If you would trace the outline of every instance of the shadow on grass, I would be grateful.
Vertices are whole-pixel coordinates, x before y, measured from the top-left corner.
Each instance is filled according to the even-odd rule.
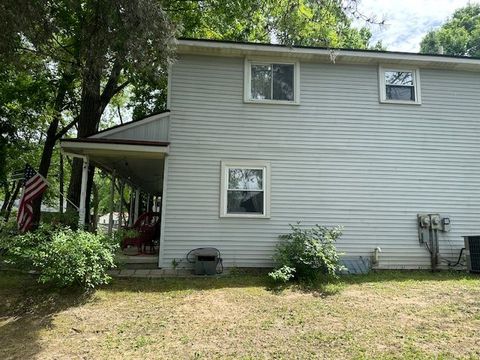
[[[370,283],[389,283],[434,281],[435,282],[463,280],[480,280],[480,276],[469,274],[465,272],[442,271],[435,272],[415,270],[407,271],[392,271],[388,270],[374,271],[364,275],[343,275],[336,279],[332,278],[323,279],[312,283],[295,283],[283,285],[276,284],[267,276],[268,270],[237,272],[231,275],[208,277],[180,278],[156,278],[152,279],[144,278],[117,278],[109,285],[103,286],[102,290],[109,292],[148,292],[174,293],[241,288],[262,288],[279,295],[288,290],[299,291],[312,294],[315,296],[324,297],[336,294],[348,285]]]
[[[69,308],[81,305],[89,301],[92,295],[79,290],[65,290],[57,291],[38,284],[33,276],[12,272],[0,271],[0,313],[0,359],[23,359],[35,357],[41,350],[39,339],[40,332],[53,327],[53,319],[56,314]]]

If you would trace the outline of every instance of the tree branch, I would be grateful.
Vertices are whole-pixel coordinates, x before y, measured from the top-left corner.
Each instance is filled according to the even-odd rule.
[[[118,86],[109,93],[109,98],[106,97],[102,99],[101,106],[101,111],[103,112],[105,108],[108,104],[113,96],[114,96],[124,89],[124,88],[130,84],[130,81],[125,81],[125,82]]]
[[[126,80],[128,81],[126,81],[120,85],[118,86],[117,87],[114,91],[113,95],[115,95],[121,91],[127,86],[130,84],[130,81]]]
[[[101,105],[103,109],[115,94],[115,90],[117,87],[118,80],[122,69],[120,62],[117,57],[114,63],[111,70],[108,80],[105,86],[101,95]]]
[[[55,141],[56,141],[60,139],[74,126],[78,123],[79,119],[78,115],[74,120],[65,126],[57,133],[55,137]]]

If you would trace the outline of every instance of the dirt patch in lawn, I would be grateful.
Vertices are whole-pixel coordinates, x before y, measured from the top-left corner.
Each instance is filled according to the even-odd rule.
[[[174,359],[211,358],[449,358],[480,358],[480,278],[458,273],[386,272],[366,276],[347,277],[331,284],[307,289],[295,286],[279,290],[270,288],[265,276],[242,276],[202,279],[119,279],[92,294],[50,291],[36,285],[30,277],[1,272],[0,293],[2,300],[0,311],[0,359],[35,358],[47,359],[70,358],[151,358]]]

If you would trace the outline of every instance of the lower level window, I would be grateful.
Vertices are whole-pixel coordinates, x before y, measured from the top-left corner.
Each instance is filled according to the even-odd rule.
[[[269,165],[267,162],[255,161],[222,162],[222,187],[220,217],[269,217]]]

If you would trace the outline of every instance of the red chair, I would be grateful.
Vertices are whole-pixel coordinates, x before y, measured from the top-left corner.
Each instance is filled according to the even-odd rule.
[[[160,213],[146,212],[141,215],[137,220],[132,227],[126,229],[134,230],[138,233],[134,236],[128,237],[123,238],[121,249],[124,250],[128,246],[137,246],[139,254],[143,253],[148,245],[150,248],[150,253],[154,253],[155,241],[155,236],[159,233],[160,217]]]

